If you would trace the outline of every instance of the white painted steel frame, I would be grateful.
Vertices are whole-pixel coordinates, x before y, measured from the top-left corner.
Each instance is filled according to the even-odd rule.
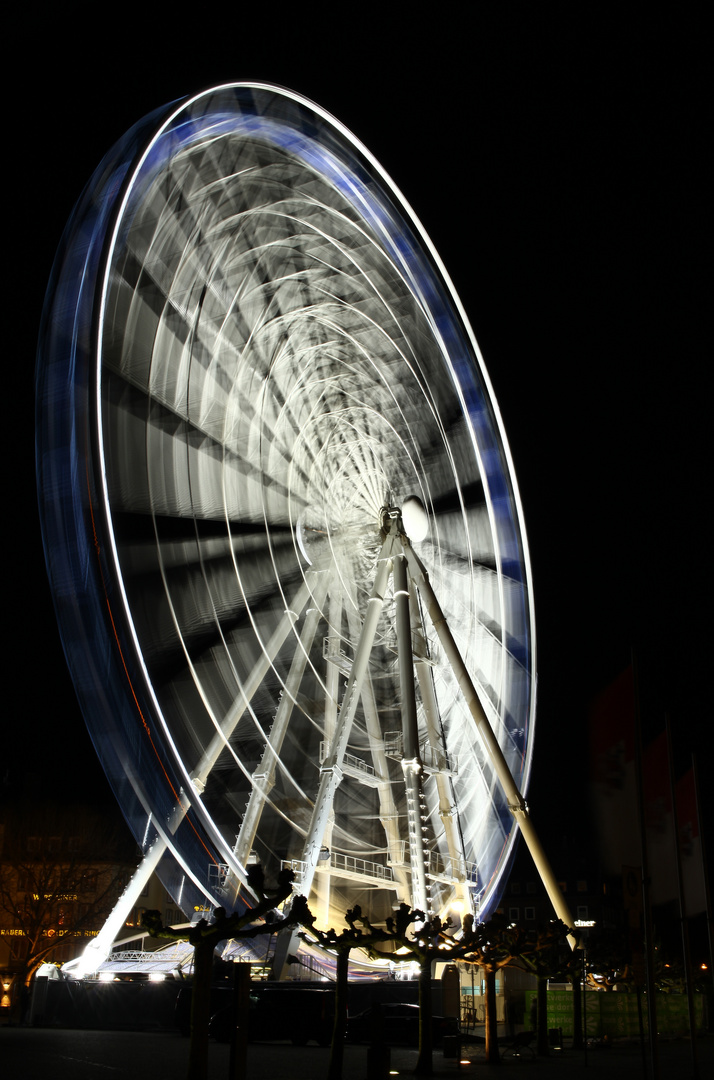
[[[535,640],[528,551],[510,455],[491,387],[465,314],[435,250],[404,198],[367,150],[326,111],[287,90],[253,83],[216,87],[153,117],[94,177],[68,245],[85,268],[62,277],[48,306],[48,326],[70,308],[63,289],[77,298],[68,379],[59,334],[41,360],[38,396],[55,404],[66,394],[66,433],[48,424],[38,437],[38,461],[60,470],[39,483],[52,586],[60,597],[71,579],[74,610],[59,616],[87,720],[102,754],[138,839],[157,856],[168,887],[194,905],[235,899],[253,849],[269,868],[298,857],[308,836],[310,872],[324,919],[338,917],[347,897],[336,865],[381,865],[406,899],[415,877],[430,881],[438,908],[464,897],[481,914],[496,902],[514,834],[495,772],[466,721],[450,666],[427,638],[412,589],[388,592],[349,724],[338,709],[338,682],[351,677],[379,556],[380,508],[417,492],[426,508],[428,531],[420,550],[477,685],[494,736],[523,791],[529,779],[535,700]],[[401,751],[386,736],[399,726],[407,663],[393,633],[395,603],[415,634],[419,695]],[[425,846],[410,862],[400,852],[411,830],[402,774],[427,746],[420,778]],[[393,898],[366,892],[377,918]],[[340,745],[339,758],[320,759],[320,744]],[[42,492],[69,491],[59,511]],[[66,553],[77,548],[85,561],[79,574]],[[326,796],[344,766],[337,804]],[[100,230],[87,207],[102,199]],[[323,846],[335,854],[333,872],[320,857]],[[60,394],[43,371],[67,379]],[[81,669],[81,650],[90,658],[91,679]]]

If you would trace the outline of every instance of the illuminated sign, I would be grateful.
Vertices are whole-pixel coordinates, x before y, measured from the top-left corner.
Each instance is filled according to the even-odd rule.
[[[56,894],[52,893],[43,893],[43,899],[51,901],[64,902],[76,901],[78,899],[77,894],[71,893],[60,893]],[[33,892],[33,898],[36,902],[40,900],[39,894]]]
[[[82,929],[66,930],[51,928],[42,931],[43,936],[50,937],[72,937],[76,938],[87,937],[95,937],[99,934],[97,930],[80,930]]]

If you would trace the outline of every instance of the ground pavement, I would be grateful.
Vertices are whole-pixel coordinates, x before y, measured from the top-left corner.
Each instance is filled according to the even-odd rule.
[[[2,1027],[0,1031],[0,1071],[4,1077],[25,1077],[37,1080],[183,1080],[186,1072],[188,1041],[173,1033],[109,1032]],[[518,1057],[505,1055],[498,1075],[516,1080],[568,1080],[572,1077],[595,1080],[639,1080],[646,1077],[638,1043],[617,1043],[608,1049],[591,1047],[587,1054],[567,1049],[540,1059],[526,1053]],[[287,1043],[250,1044],[246,1080],[325,1080],[330,1050],[313,1046],[296,1048]],[[494,1069],[485,1062],[483,1045],[463,1043],[461,1064],[438,1051],[434,1053],[434,1076],[460,1079],[493,1077]],[[661,1080],[686,1080],[694,1076],[690,1044],[686,1039],[660,1043]],[[367,1046],[346,1046],[343,1080],[388,1080],[368,1060]],[[698,1038],[699,1080],[714,1078],[714,1034]],[[227,1046],[210,1044],[209,1080],[228,1080],[229,1051]],[[390,1075],[406,1076],[413,1072],[417,1057],[415,1050],[391,1048]]]

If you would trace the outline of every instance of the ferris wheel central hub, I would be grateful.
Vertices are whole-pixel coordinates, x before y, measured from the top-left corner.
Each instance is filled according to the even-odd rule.
[[[420,543],[427,537],[429,530],[429,523],[427,513],[423,503],[417,496],[407,496],[400,507],[389,506],[382,508],[382,530],[385,534],[389,532],[393,521],[397,520],[397,530],[413,542]]]

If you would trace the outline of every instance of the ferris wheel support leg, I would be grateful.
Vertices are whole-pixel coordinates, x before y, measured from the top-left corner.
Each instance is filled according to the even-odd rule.
[[[81,956],[65,964],[62,969],[79,978],[94,974],[110,952],[115,939],[126,923],[128,917],[148,883],[167,848],[166,843],[159,835],[150,849],[143,858],[98,934],[87,946]]]
[[[410,600],[413,624],[416,628],[416,641],[415,664],[430,746],[438,753],[449,753],[440,732],[439,712],[434,683],[433,669],[427,661],[426,634],[414,582],[410,581]],[[466,857],[461,834],[457,826],[457,811],[450,778],[438,770],[434,777],[439,798],[439,814],[443,827],[452,868],[456,868],[460,882],[461,898],[466,910],[475,915],[472,893],[468,886],[466,875]]]
[[[410,876],[404,864],[403,842],[399,826],[399,817],[390,779],[388,760],[385,752],[384,739],[371,677],[368,671],[362,689],[362,704],[370,745],[370,752],[376,770],[381,778],[378,790],[379,800],[379,816],[385,835],[394,878],[397,883],[397,897],[400,902],[409,903],[411,898],[411,885]],[[348,623],[353,640],[357,640],[359,636],[358,614],[351,608],[347,608]]]
[[[392,552],[395,542],[395,528],[391,529],[385,540],[378,558],[375,582],[370,596],[347,687],[338,716],[333,745],[320,769],[320,780],[302,856],[303,870],[301,878],[294,886],[294,890],[309,898],[323,840],[333,806],[335,791],[342,779],[341,767],[355,714],[367,672],[368,663],[384,602],[386,588],[392,567]],[[288,956],[297,942],[297,932],[291,931],[278,937],[273,964],[273,978],[283,978]]]
[[[267,643],[260,664],[255,667],[243,691],[242,699],[225,718],[220,733],[212,741],[191,778],[201,792],[206,780],[229,736],[261,683],[267,669],[287,637],[309,598],[315,575],[311,573],[294,598],[293,607],[285,612],[276,630]],[[71,969],[79,975],[94,973],[105,958],[116,936],[169,846],[167,841],[160,833],[150,850],[146,854],[96,939],[87,946],[78,966]],[[168,831],[174,834],[190,807],[190,799],[183,791],[181,800],[175,807],[167,826]]]
[[[254,668],[242,691],[241,698],[227,715],[203,756],[191,775],[192,792],[190,797],[185,791],[181,791],[181,799],[176,805],[167,826],[169,832],[174,834],[191,806],[191,799],[204,790],[206,781],[229,737],[260,685],[269,667],[293,627],[310,596],[312,587],[315,583],[316,572],[310,572],[294,599],[292,608],[286,610],[278,626],[264,648],[261,660]],[[159,835],[129,884],[126,892],[133,888],[135,880],[143,882],[134,898],[138,897],[169,845],[167,840]],[[103,942],[110,932],[109,927],[114,921],[114,912],[112,912],[96,941],[101,937]],[[125,915],[113,933],[117,932],[126,920]],[[106,947],[107,952],[114,938],[112,937]],[[133,907],[133,903],[128,903],[127,912]],[[124,901],[124,893],[116,908]],[[102,962],[103,956],[96,965]]]
[[[325,693],[324,738],[327,747],[333,746],[337,723],[339,698],[340,670],[337,664],[327,662],[325,674]],[[316,914],[319,926],[326,927],[329,921],[332,881],[331,874],[325,873],[318,880]],[[328,622],[329,628],[337,628],[341,626],[344,605],[341,575],[335,575],[330,588]],[[324,846],[331,849],[335,817],[334,808],[330,815],[323,842]]]
[[[412,885],[412,906],[414,910],[421,910],[427,918],[431,915],[427,886],[424,840],[422,829],[423,807],[422,777],[423,767],[419,753],[418,730],[415,685],[415,676],[411,636],[411,617],[407,568],[404,555],[400,554],[394,559],[393,566],[396,625],[403,738],[403,756],[402,761],[407,797],[407,807]]]
[[[324,730],[325,740],[330,747],[333,743],[337,724],[339,698],[340,678],[341,673],[338,664],[327,662],[325,674],[325,707]],[[333,628],[340,628],[344,609],[343,584],[340,576],[336,574],[331,580],[329,594],[328,627]],[[349,612],[352,606],[348,606],[347,615],[349,620]],[[360,635],[358,631],[355,640]]]
[[[341,766],[367,671],[367,667],[384,601],[387,583],[390,575],[393,539],[390,535],[385,542],[380,554],[375,582],[369,599],[361,636],[358,643],[348,684],[338,716],[334,740],[327,757],[320,769],[320,783],[305,844],[303,857],[305,868],[301,884],[303,893],[308,896],[317,863],[327,819],[332,808],[335,791],[342,778]]]
[[[571,930],[575,926],[572,916],[529,815],[526,803],[517,786],[476,691],[428,578],[427,572],[406,538],[401,536],[402,547],[412,576],[421,594],[435,630],[456,678],[467,705],[475,722],[483,745],[490,758],[499,781],[507,797],[510,809],[520,828],[557,917]],[[567,936],[572,949],[578,947],[578,939],[573,933]]]

